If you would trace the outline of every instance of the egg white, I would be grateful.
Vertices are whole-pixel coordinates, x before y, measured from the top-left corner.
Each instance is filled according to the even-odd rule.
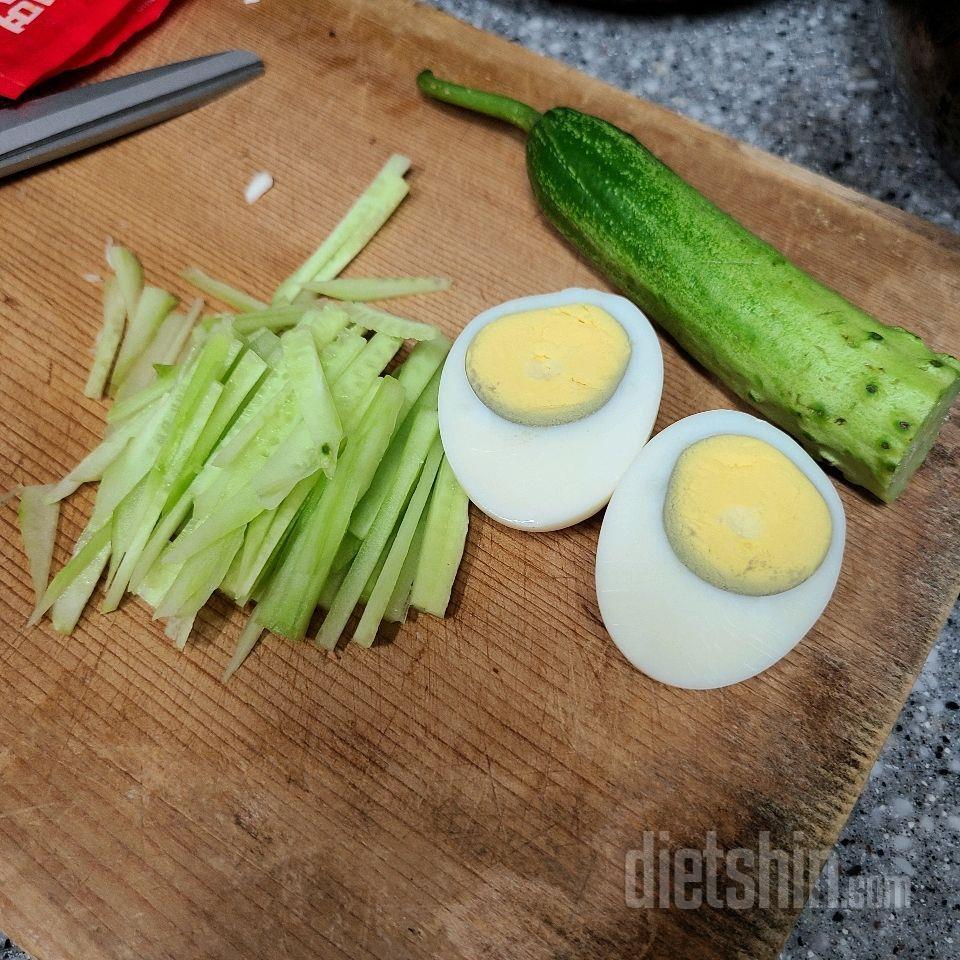
[[[646,445],[621,481],[607,508],[598,542],[596,585],[601,616],[615,644],[633,665],[656,680],[683,688],[708,689],[744,681],[778,662],[803,638],[823,612],[837,584],[845,541],[845,517],[841,501],[828,477],[793,439],[769,423],[738,411],[720,410],[695,414],[664,429]],[[702,580],[679,560],[668,541],[663,522],[664,502],[671,474],[679,455],[696,441],[719,434],[745,435],[767,442],[791,460],[817,488],[829,508],[832,524],[831,542],[823,562],[807,580],[786,592],[767,596],[746,596],[721,589]]]
[[[508,526],[533,532],[561,529],[589,517],[603,507],[634,457],[649,437],[659,408],[663,378],[663,364],[660,344],[647,318],[634,304],[620,296],[593,290],[572,288],[552,294],[520,298],[489,309],[470,322],[455,341],[444,365],[439,390],[439,421],[444,450],[455,475],[474,504],[487,515]],[[620,384],[606,404],[592,414],[574,422],[551,426],[528,426],[507,421],[485,406],[471,387],[465,369],[466,354],[472,340],[483,327],[504,315],[577,303],[592,304],[604,309],[620,323],[630,339],[631,355]]]

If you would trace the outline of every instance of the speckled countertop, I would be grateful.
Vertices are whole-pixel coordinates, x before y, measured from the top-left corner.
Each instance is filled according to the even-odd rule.
[[[960,232],[960,188],[943,173],[918,140],[914,126],[889,74],[875,0],[780,0],[742,5],[723,13],[647,15],[602,12],[598,7],[546,0],[425,0],[483,28],[505,36],[826,175]],[[955,607],[835,849],[842,879],[863,875],[909,878],[911,895],[908,909],[855,909],[808,905],[783,953],[783,960],[833,960],[837,958],[945,960],[960,954],[960,612]],[[24,956],[0,935],[0,960],[21,960]],[[820,898],[829,900],[824,882]]]

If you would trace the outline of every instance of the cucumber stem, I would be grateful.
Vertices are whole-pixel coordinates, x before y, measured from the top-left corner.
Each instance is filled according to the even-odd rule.
[[[528,133],[542,115],[528,105],[508,97],[467,87],[437,78],[430,70],[424,70],[417,76],[417,83],[422,92],[437,100],[458,106],[508,122]]]

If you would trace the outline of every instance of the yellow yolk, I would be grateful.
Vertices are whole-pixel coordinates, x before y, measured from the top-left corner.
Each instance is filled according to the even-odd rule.
[[[532,426],[546,426],[572,422],[595,412],[610,399],[624,375],[631,353],[630,339],[618,321],[602,308],[587,304],[573,304],[504,315],[483,327],[470,344],[465,358],[466,376],[478,398],[495,413],[511,421]]]
[[[686,566],[708,583],[731,592],[759,596],[787,591],[809,578],[822,563],[831,541],[832,523],[829,509],[816,487],[788,457],[766,442],[748,436],[718,435],[694,443],[679,456],[671,476],[664,506],[664,526],[673,551]]]

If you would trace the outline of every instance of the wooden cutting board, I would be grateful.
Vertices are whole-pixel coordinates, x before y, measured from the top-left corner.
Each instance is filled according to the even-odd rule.
[[[668,847],[701,847],[712,830],[720,847],[792,846],[795,832],[812,848],[830,847],[956,593],[960,563],[960,434],[956,410],[925,466],[896,506],[880,506],[838,480],[849,519],[848,549],[838,589],[821,623],[793,653],[762,676],[729,689],[698,693],[659,686],[626,665],[599,622],[592,581],[599,518],[556,534],[522,535],[475,516],[449,620],[417,617],[375,649],[331,655],[269,639],[226,688],[218,682],[241,621],[222,600],[211,604],[186,655],[177,654],[136,601],[108,618],[91,609],[72,638],[22,626],[32,602],[11,505],[0,513],[3,588],[0,602],[0,925],[39,959],[278,958],[773,958],[798,908],[646,910],[625,906],[625,856],[649,830],[669,831]],[[520,138],[509,130],[420,100],[413,79],[421,66],[505,90],[543,108],[560,102],[598,113],[632,131],[712,198],[817,276],[884,320],[914,329],[942,350],[960,350],[960,239],[572,71],[404,0],[271,0],[259,4],[182,2],[161,26],[103,74],[128,71],[236,45],[264,55],[266,77],[186,117],[0,186],[4,250],[0,299],[2,414],[0,461],[5,486],[59,477],[100,435],[105,407],[80,397],[98,315],[99,290],[82,275],[100,271],[105,235],[124,240],[142,255],[151,279],[186,293],[176,273],[191,262],[264,294],[309,252],[393,150],[415,159],[411,198],[359,262],[354,273],[438,273],[457,278],[453,293],[409,303],[409,312],[455,333],[480,309],[507,298],[574,285],[605,285],[537,215],[526,183]],[[666,383],[659,425],[734,401],[665,341]],[[65,558],[90,503],[86,493],[67,506],[57,560]],[[273,172],[276,188],[252,208],[242,202],[242,187],[258,168]]]

